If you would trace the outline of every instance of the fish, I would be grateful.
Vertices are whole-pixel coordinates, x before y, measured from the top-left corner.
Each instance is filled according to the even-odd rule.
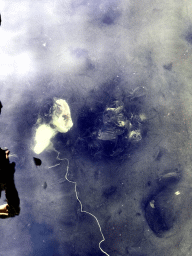
[[[42,186],[45,190],[47,187],[47,183],[45,181]]]

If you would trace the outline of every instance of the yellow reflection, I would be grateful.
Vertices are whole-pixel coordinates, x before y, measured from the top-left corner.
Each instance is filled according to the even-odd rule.
[[[51,140],[58,132],[65,133],[69,131],[73,125],[72,118],[71,120],[71,115],[69,106],[65,100],[61,99],[56,99],[55,97],[53,107],[53,112],[51,121],[47,124],[42,124],[36,129],[35,140],[35,144],[34,151],[37,155],[38,154],[42,153],[50,144]],[[39,123],[40,119],[37,119],[37,124]]]
[[[44,124],[43,124],[39,126],[36,131],[35,140],[36,144],[34,148],[34,152],[37,154],[39,154],[45,150],[49,145],[50,144],[50,140],[54,137],[57,132],[48,125]]]
[[[55,99],[55,103],[53,107],[53,110],[52,123],[58,131],[62,133],[66,133],[73,125],[72,118],[71,120],[71,115],[69,106],[65,100],[61,99]]]

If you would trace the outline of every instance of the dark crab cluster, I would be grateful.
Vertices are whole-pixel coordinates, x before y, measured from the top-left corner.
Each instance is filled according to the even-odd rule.
[[[81,151],[87,151],[89,155],[93,157],[97,157],[101,158],[102,156],[113,157],[121,156],[127,152],[127,153],[140,143],[143,137],[144,132],[143,125],[146,119],[145,115],[140,112],[133,102],[127,105],[122,101],[118,100],[114,100],[104,105],[95,107],[93,110],[87,107],[82,108],[79,115],[78,120],[79,137],[76,142],[76,150]]]

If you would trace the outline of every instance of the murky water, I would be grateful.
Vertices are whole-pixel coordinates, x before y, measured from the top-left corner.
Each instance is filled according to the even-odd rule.
[[[63,255],[67,256],[112,255],[144,255],[148,256],[159,255],[185,256],[192,254],[190,237],[192,224],[191,208],[192,204],[191,154],[192,136],[191,72],[192,34],[192,6],[190,1],[139,1],[59,1],[18,1],[1,2],[0,53],[0,100],[3,106],[0,117],[0,147],[7,147],[11,152],[10,161],[16,162],[15,182],[21,201],[21,211],[19,216],[1,220],[1,232],[0,255]],[[41,159],[41,165],[34,165],[33,157]],[[43,130],[37,134],[38,127],[46,127],[47,131]],[[34,146],[40,144],[43,148],[34,151]],[[4,196],[2,192],[1,204],[4,204]]]

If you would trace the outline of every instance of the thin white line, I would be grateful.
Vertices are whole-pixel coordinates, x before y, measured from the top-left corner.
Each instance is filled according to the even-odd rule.
[[[60,164],[60,163],[53,166],[47,167],[50,168],[48,169],[53,168],[60,165]]]
[[[56,153],[57,151],[57,155],[58,154],[56,159],[60,160],[64,160],[66,158],[62,159],[59,158],[60,152],[58,151],[54,148],[53,149]]]
[[[10,154],[9,157],[19,157],[15,154]]]
[[[100,247],[101,243],[105,241],[105,237],[104,236],[99,222],[97,218],[92,214],[88,212],[83,210],[83,206],[78,196],[77,189],[76,190],[77,186],[77,183],[69,180],[67,177],[68,176],[69,164],[69,160],[66,158],[62,159],[65,160],[67,160],[68,164],[67,166],[67,170],[65,176],[66,180],[71,183],[75,184],[75,190],[76,198],[79,202],[80,204],[81,212],[86,213],[90,215],[95,218],[96,221],[99,227],[100,232],[102,236],[102,240],[99,243],[99,248],[105,255],[110,256],[110,255],[105,252],[101,247],[101,245]]]

